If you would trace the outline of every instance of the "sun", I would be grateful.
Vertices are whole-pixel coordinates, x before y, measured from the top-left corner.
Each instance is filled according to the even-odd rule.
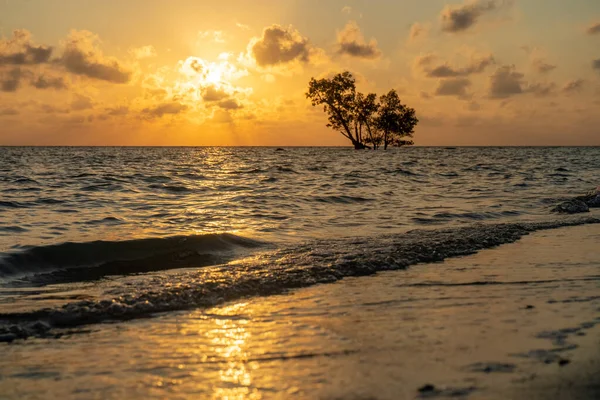
[[[219,86],[223,83],[224,75],[226,68],[224,65],[215,65],[208,69],[204,77],[204,82],[215,86]]]
[[[236,61],[230,61],[230,53],[221,53],[216,61],[210,61],[197,57],[190,57],[180,62],[180,66],[179,70],[180,76],[174,83],[172,87],[172,91],[178,99],[189,99],[193,102],[216,102],[228,99],[235,99],[238,104],[253,92],[252,88],[238,86],[236,81],[241,78],[249,74],[247,70],[237,65]]]
[[[221,88],[231,86],[233,81],[247,75],[248,71],[238,67],[229,60],[229,53],[224,53],[219,56],[219,61],[209,61],[196,57],[190,57],[183,61],[181,65],[180,72],[186,77],[189,82],[198,87],[213,86]]]

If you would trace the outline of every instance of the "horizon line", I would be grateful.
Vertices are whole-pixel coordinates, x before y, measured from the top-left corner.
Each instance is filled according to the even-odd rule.
[[[353,149],[353,147],[345,145],[333,146],[303,145],[68,145],[64,144],[50,145],[34,145],[28,144],[6,145],[0,144],[0,148],[15,148],[20,147],[43,148],[58,148],[62,147],[77,148],[336,148],[343,149],[341,148]],[[549,144],[547,145],[417,145],[397,147],[391,147],[396,149],[403,148],[413,148],[417,147],[422,148],[480,148],[487,147],[510,148],[535,148],[540,147],[567,148],[600,147],[600,144],[586,145],[555,145]]]

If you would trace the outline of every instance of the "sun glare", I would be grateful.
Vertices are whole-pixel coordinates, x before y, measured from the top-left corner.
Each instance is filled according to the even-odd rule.
[[[248,75],[248,71],[237,66],[228,60],[230,54],[224,53],[219,56],[219,61],[212,62],[196,57],[191,57],[181,62],[180,71],[183,76],[176,84],[174,89],[181,94],[187,94],[194,93],[193,97],[197,100],[202,100],[223,98],[231,96],[246,96],[252,92],[252,88],[247,88],[235,86],[233,82],[240,78]],[[207,97],[207,93],[213,94]]]

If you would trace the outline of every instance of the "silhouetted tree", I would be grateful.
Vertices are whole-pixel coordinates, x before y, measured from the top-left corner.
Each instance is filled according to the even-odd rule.
[[[365,145],[353,133],[351,129],[355,120],[355,103],[356,93],[355,78],[347,71],[337,75],[330,79],[323,79],[317,80],[312,77],[309,85],[309,89],[306,95],[311,101],[313,106],[324,105],[324,110],[328,115],[329,123],[326,125],[338,131],[350,140],[356,149],[364,149]]]
[[[375,149],[375,137],[377,133],[375,124],[376,122],[375,117],[379,107],[377,103],[377,96],[375,93],[371,93],[366,96],[359,92],[357,92],[354,101],[354,122],[356,135],[359,141],[366,147],[365,143],[371,143]]]
[[[319,79],[311,78],[306,96],[311,100],[313,106],[323,105],[329,120],[328,126],[338,131],[352,142],[355,149],[371,148],[376,149],[383,145],[385,150],[389,145],[400,146],[413,144],[412,140],[404,138],[412,138],[417,121],[415,110],[401,103],[396,91],[392,90],[381,97],[378,104],[376,94],[372,93],[365,95],[356,91],[355,78],[346,70],[330,79]]]
[[[383,135],[383,144],[385,150],[390,145],[399,146],[408,145],[412,145],[414,141],[404,138],[412,138],[414,132],[414,128],[418,122],[414,109],[402,104],[400,99],[396,91],[392,89],[387,94],[380,97],[380,103],[379,112],[376,121],[376,125]]]

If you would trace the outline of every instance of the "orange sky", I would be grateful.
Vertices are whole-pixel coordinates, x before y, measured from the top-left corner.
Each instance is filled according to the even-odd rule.
[[[548,2],[543,0],[427,1],[337,1],[293,0],[276,2],[232,0],[214,1],[104,0],[79,1],[7,0],[0,4],[2,37],[0,41],[0,145],[348,145],[344,137],[325,128],[326,116],[303,98],[310,77],[322,77],[347,69],[356,75],[360,91],[382,93],[394,87],[405,102],[416,109],[421,122],[415,132],[416,145],[600,145],[600,8],[595,0]]]

